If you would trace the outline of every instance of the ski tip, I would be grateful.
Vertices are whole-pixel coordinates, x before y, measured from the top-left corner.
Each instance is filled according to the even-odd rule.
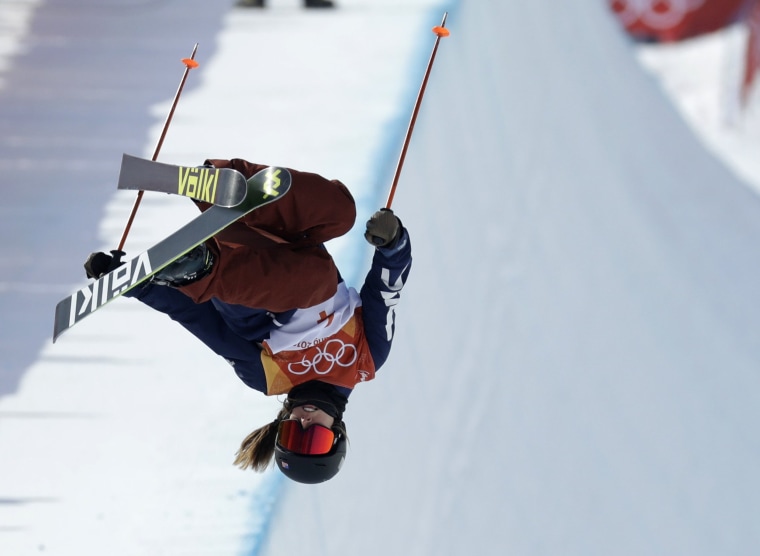
[[[440,26],[436,26],[431,30],[439,37],[447,37],[451,34],[447,28]]]
[[[195,60],[191,58],[183,58],[182,61],[185,65],[187,67],[191,69],[199,67],[199,63]]]

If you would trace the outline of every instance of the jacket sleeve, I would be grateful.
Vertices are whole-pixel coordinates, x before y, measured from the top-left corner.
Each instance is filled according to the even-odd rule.
[[[376,369],[380,368],[386,361],[390,351],[395,331],[395,307],[399,301],[401,291],[405,284],[410,271],[412,262],[411,245],[408,232],[404,227],[401,238],[393,249],[377,248],[374,254],[372,264],[361,290],[362,312],[366,336]]]
[[[186,295],[174,288],[150,283],[127,292],[126,296],[135,298],[154,309],[167,315],[185,328],[214,352],[228,361],[234,368],[236,373],[245,384],[264,393],[267,391],[265,375],[260,356],[261,349],[255,342],[249,341],[234,332],[226,323],[211,301],[197,304]]]

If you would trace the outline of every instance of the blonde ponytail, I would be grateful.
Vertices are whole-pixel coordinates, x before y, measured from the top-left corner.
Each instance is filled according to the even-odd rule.
[[[263,472],[269,465],[273,458],[278,426],[280,421],[288,417],[289,413],[288,409],[282,408],[278,414],[277,418],[268,424],[253,431],[243,440],[234,460],[234,464],[242,469],[252,469],[258,472]]]

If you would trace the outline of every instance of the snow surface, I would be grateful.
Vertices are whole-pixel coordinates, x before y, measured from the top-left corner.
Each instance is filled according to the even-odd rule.
[[[272,418],[279,404],[244,387],[226,365],[174,324],[129,300],[119,300],[81,323],[56,342],[41,344],[5,319],[2,342],[35,356],[21,372],[4,367],[0,382],[0,555],[202,554],[459,555],[494,551],[523,555],[754,554],[760,544],[758,457],[760,330],[758,279],[760,268],[760,202],[750,170],[725,154],[730,140],[752,153],[753,129],[720,118],[727,101],[689,103],[697,95],[714,98],[714,80],[666,80],[717,71],[690,49],[641,51],[625,38],[602,2],[473,2],[340,0],[341,9],[323,14],[302,10],[295,0],[272,1],[265,12],[221,6],[221,17],[204,19],[214,40],[191,77],[159,159],[190,164],[209,156],[234,156],[310,170],[347,182],[358,198],[360,223],[350,235],[332,246],[349,282],[359,285],[370,254],[360,234],[361,223],[384,202],[411,108],[434,38],[429,31],[447,9],[452,36],[442,42],[393,206],[412,234],[416,262],[398,312],[398,333],[392,356],[375,381],[353,393],[346,416],[352,445],[344,470],[331,482],[314,487],[287,483],[274,471],[259,476],[232,468],[232,455],[247,432]],[[97,238],[82,246],[87,222],[37,226],[38,238],[12,238],[45,257],[56,240],[71,244],[60,281],[42,280],[3,248],[0,280],[4,315],[14,296],[62,297],[81,284],[80,262],[90,250],[114,248],[134,199],[132,193],[105,197]],[[97,15],[118,30],[128,16],[152,67],[165,68],[166,100],[151,104],[149,130],[130,112],[123,134],[81,144],[115,180],[119,157],[142,129],[141,155],[150,158],[181,70],[167,70],[166,49],[188,41],[186,25],[150,27],[173,3],[139,4]],[[130,254],[145,248],[194,214],[182,199],[147,195],[126,246]],[[13,57],[22,34],[33,63],[35,45],[67,47],[78,40],[60,31],[68,14],[53,2],[36,7],[40,21],[60,23],[50,38],[35,27],[4,37],[0,92],[14,94]],[[135,87],[78,90],[93,105],[108,99],[112,111],[155,85],[138,80],[140,66],[129,66]],[[28,130],[9,124],[0,159],[8,172],[29,163],[11,159]],[[120,32],[82,41],[85,51],[103,47],[118,68]],[[45,87],[19,89],[44,106],[63,77],[53,72]],[[100,206],[88,206],[75,188],[65,208],[83,220]],[[27,205],[4,205],[2,217],[26,225]],[[42,113],[24,124],[33,128],[57,125]],[[43,329],[52,322],[53,305],[45,308]],[[79,166],[70,163],[63,171],[78,177]]]

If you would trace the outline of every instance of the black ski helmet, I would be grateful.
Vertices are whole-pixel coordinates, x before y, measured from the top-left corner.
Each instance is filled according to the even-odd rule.
[[[332,449],[327,455],[303,455],[288,451],[276,442],[275,449],[275,457],[276,465],[285,476],[294,481],[306,484],[317,484],[331,479],[338,473],[344,461],[347,451],[347,442],[344,436],[340,435]]]

